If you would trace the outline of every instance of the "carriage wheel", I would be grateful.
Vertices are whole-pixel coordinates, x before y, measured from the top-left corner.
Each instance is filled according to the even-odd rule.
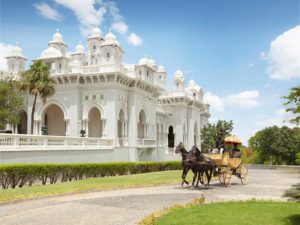
[[[230,187],[231,185],[231,173],[230,169],[227,169],[223,174],[224,183],[226,187]]]
[[[248,170],[246,166],[247,165],[241,164],[240,169],[240,177],[241,183],[245,185],[246,183],[247,185],[248,175],[247,177],[248,173]]]

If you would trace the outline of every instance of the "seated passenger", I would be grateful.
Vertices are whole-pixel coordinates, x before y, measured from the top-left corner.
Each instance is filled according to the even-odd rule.
[[[237,144],[234,144],[233,148],[231,152],[232,152],[232,158],[241,158],[241,154],[240,149],[237,148]]]

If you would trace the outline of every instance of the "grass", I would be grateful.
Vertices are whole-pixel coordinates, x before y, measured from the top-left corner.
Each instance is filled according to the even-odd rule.
[[[170,212],[164,215],[154,222],[153,224],[160,225],[180,225],[184,224],[195,225],[250,225],[256,224],[263,225],[300,225],[300,204],[293,202],[277,202],[255,201],[247,201],[245,202],[229,202],[198,205],[190,207],[174,209]]]
[[[52,195],[72,193],[83,191],[99,189],[112,189],[126,188],[146,186],[153,186],[166,184],[181,183],[181,175],[182,171],[177,170],[173,171],[167,171],[138,174],[131,175],[110,177],[94,178],[83,180],[56,184],[42,185],[12,189],[5,189],[0,190],[0,201],[5,201],[25,199],[48,196]],[[192,173],[189,173],[188,180],[191,180]]]

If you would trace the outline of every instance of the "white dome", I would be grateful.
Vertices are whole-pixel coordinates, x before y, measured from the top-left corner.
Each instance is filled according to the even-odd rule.
[[[144,57],[140,59],[138,64],[141,65],[146,65],[150,62],[149,61],[146,57]]]
[[[97,27],[93,28],[93,29],[90,36],[89,35],[88,39],[95,38],[101,38],[101,30],[98,28]]]
[[[197,83],[193,80],[190,80],[189,83],[189,87],[194,87],[196,84]]]
[[[42,52],[40,58],[49,58],[62,57],[62,53],[57,49],[51,46],[49,47]]]
[[[80,44],[78,44],[75,48],[75,53],[84,53],[84,47]]]
[[[155,65],[155,60],[153,59],[149,59],[148,62],[150,66],[154,67]]]
[[[81,62],[78,60],[74,60],[70,62],[70,66],[73,67],[80,67],[81,66]]]
[[[174,77],[174,79],[184,79],[184,77],[183,72],[179,69],[178,68],[175,72]]]
[[[160,65],[158,68],[157,72],[165,72],[165,68],[164,67]]]
[[[116,36],[111,32],[110,31],[107,35],[106,33],[105,40],[102,44],[103,45],[118,45],[119,47],[119,43],[116,39]]]
[[[16,57],[16,56],[25,58],[22,54],[22,50],[17,44],[12,50],[10,56],[11,57]]]
[[[61,34],[60,35],[58,28],[56,32],[53,36],[53,38],[52,42],[63,42],[63,38]]]

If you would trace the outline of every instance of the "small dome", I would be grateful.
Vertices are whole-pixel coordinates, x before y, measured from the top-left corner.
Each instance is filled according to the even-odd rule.
[[[90,36],[89,35],[88,39],[95,38],[101,38],[101,30],[97,27],[93,28],[93,29]]]
[[[165,72],[165,68],[164,67],[160,65],[158,68],[157,72]]]
[[[84,47],[80,44],[78,44],[75,48],[75,53],[84,53]]]
[[[78,60],[74,60],[70,62],[70,66],[73,67],[80,67],[81,66],[81,62]]]
[[[101,30],[99,28],[95,27],[92,31],[92,35],[95,36],[101,36]]]
[[[61,34],[60,35],[58,28],[56,32],[53,36],[53,38],[52,42],[63,42],[63,38]]]
[[[118,45],[119,47],[119,42],[117,40],[115,35],[111,32],[110,31],[107,35],[106,33],[105,40],[102,44],[103,45]]]
[[[22,54],[22,50],[17,44],[12,50],[10,56],[13,57],[17,56],[20,57],[24,57]]]
[[[179,69],[177,69],[174,75],[174,79],[184,79],[184,77],[183,72]]]
[[[148,62],[149,60],[145,57],[144,57],[140,59],[138,64],[141,65],[146,65],[150,62]]]
[[[149,59],[148,62],[149,65],[153,67],[155,66],[155,60],[153,59]]]
[[[105,40],[116,40],[116,36],[111,32],[110,32],[105,36]]]
[[[189,87],[194,87],[196,84],[197,83],[193,80],[190,80],[189,85]]]
[[[40,58],[49,58],[62,57],[62,53],[57,49],[51,46],[49,47],[42,52]]]

